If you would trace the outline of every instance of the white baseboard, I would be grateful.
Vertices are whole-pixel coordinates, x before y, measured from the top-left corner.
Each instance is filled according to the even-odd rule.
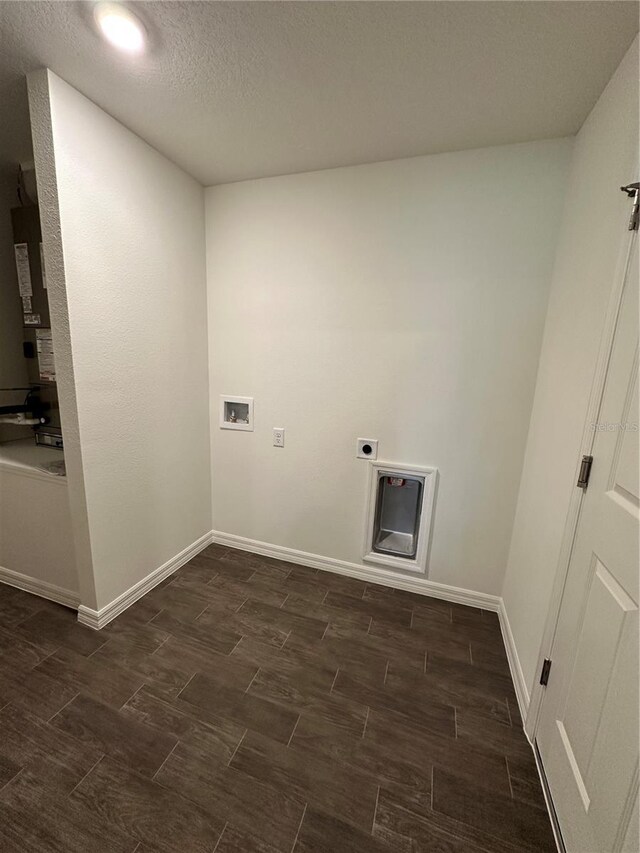
[[[370,566],[366,566],[263,542],[236,535],[213,531],[211,539],[214,543],[305,566],[357,578],[366,582],[375,583],[453,602],[481,608],[500,613],[501,597],[438,583],[420,577],[403,575],[396,572]]]
[[[499,618],[509,666],[515,690],[521,717],[524,725],[526,720],[530,702],[530,697],[526,682],[518,654],[514,638],[503,599],[500,600]]]
[[[0,582],[57,603],[78,610],[79,602],[79,595],[74,592],[18,572],[0,566]]]
[[[95,630],[101,629],[139,599],[212,543],[213,539],[212,531],[202,536],[178,554],[137,583],[103,608],[99,610],[94,610],[83,605],[78,606],[78,621],[83,624]]]

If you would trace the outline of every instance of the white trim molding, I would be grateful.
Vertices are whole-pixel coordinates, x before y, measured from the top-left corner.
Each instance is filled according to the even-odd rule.
[[[0,566],[0,582],[73,609],[78,609],[79,603],[79,597],[78,593],[9,569]]]
[[[366,566],[259,541],[236,535],[213,531],[211,540],[217,544],[309,567],[357,578],[364,581],[392,587],[469,606],[477,607],[500,613],[501,599],[497,596],[433,582],[422,576],[407,575],[371,566]]]
[[[98,631],[185,564],[213,542],[213,533],[210,531],[202,536],[126,591],[100,610],[95,610],[82,605],[78,606],[78,622]]]
[[[527,718],[530,702],[530,696],[518,654],[516,645],[503,599],[500,599],[499,619],[509,667],[523,724],[523,729]]]

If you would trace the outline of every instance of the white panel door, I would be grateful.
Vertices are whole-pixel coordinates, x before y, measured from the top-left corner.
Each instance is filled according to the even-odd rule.
[[[621,302],[595,434],[591,476],[581,510],[552,649],[552,664],[536,737],[566,847],[572,853],[609,853],[613,851],[638,851],[638,665],[639,509],[638,434],[638,240],[636,236]]]

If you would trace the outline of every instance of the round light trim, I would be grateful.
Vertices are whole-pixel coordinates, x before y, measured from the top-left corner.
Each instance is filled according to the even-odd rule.
[[[145,45],[145,31],[141,22],[128,8],[117,3],[107,2],[101,2],[94,7],[94,18],[99,29],[106,40],[119,50],[132,54],[142,53]]]

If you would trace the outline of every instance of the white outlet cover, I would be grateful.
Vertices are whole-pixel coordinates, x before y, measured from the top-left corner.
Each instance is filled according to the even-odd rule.
[[[378,440],[361,438],[357,438],[357,458],[376,460],[378,452]]]

